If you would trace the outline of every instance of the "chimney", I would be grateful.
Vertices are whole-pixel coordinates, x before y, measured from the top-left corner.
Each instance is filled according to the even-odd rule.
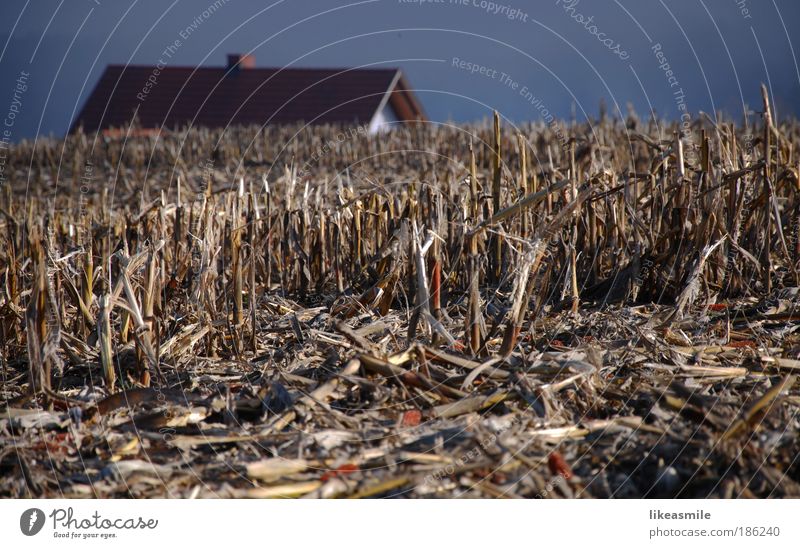
[[[227,54],[227,69],[233,74],[237,73],[240,70],[250,69],[255,68],[255,57],[250,54]]]

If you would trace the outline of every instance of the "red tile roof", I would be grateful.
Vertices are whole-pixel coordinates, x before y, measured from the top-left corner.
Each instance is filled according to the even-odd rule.
[[[228,125],[277,124],[303,121],[311,123],[369,123],[393,84],[394,88],[389,100],[399,120],[425,120],[425,115],[399,69],[338,69],[264,68],[166,67],[109,65],[73,125],[73,130],[80,126],[89,131],[127,126],[136,111],[141,128],[163,127],[169,129],[190,124],[206,127],[223,127]]]

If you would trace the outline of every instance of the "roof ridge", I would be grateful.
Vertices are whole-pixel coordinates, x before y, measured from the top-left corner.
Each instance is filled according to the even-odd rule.
[[[245,72],[265,70],[286,72],[291,71],[317,71],[350,72],[358,71],[379,72],[393,72],[402,71],[401,67],[381,67],[377,68],[365,67],[260,67],[242,69]],[[168,65],[159,70],[161,71],[172,69],[199,70],[219,70],[228,71],[228,66],[211,66],[201,65],[197,66],[189,65],[177,65],[173,66]],[[127,64],[113,63],[106,65],[106,69],[113,68],[140,68],[153,69],[159,65],[153,65],[133,63]]]

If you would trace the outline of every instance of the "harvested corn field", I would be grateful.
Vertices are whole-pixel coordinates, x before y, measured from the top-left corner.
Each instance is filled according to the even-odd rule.
[[[11,149],[0,223],[2,414],[0,421],[0,496],[8,497],[505,497],[547,498],[800,496],[800,385],[799,291],[800,209],[797,123],[773,123],[767,99],[763,118],[743,124],[699,118],[685,135],[677,124],[636,119],[515,126],[496,119],[475,127],[420,124],[377,135],[346,127],[275,127],[111,137],[80,134],[18,145]]]

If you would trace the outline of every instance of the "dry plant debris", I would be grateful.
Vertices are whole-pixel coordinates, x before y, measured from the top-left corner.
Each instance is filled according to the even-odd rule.
[[[11,151],[0,225],[2,412],[0,416],[0,496],[25,497],[800,497],[798,282],[800,207],[797,148],[800,125],[764,117],[757,132],[725,121],[698,120],[689,139],[680,139],[675,125],[632,118],[583,124],[508,126],[496,123],[469,127],[407,127],[373,137],[335,127],[196,130],[127,138],[84,135],[20,144]]]

